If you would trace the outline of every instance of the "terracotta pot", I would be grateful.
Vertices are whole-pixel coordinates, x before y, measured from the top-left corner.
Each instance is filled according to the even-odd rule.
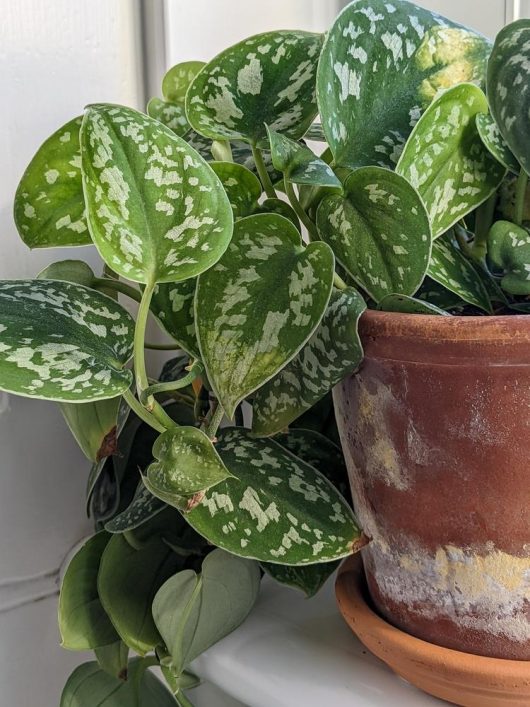
[[[339,429],[349,471],[356,512],[371,542],[362,552],[370,595],[379,613],[397,627],[425,641],[469,653],[507,659],[530,661],[530,317],[449,317],[399,314],[369,311],[361,318],[361,335],[365,348],[365,359],[360,371],[340,384],[334,392]]]
[[[530,664],[525,661],[508,660],[472,655],[433,645],[412,636],[392,626],[374,612],[367,597],[366,586],[359,557],[354,555],[341,566],[336,583],[336,593],[340,609],[345,619],[364,645],[406,680],[435,696],[465,707],[527,707],[530,703]]]

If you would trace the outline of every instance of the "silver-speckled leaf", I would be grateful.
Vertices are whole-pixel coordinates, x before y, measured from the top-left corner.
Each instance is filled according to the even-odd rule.
[[[265,124],[293,138],[301,137],[311,124],[317,113],[315,91],[316,69],[322,42],[322,35],[299,31],[273,31],[251,37],[225,50],[207,64],[191,83],[186,98],[186,111],[189,122],[196,131],[213,139],[240,139],[259,146],[268,146]]]
[[[309,598],[315,596],[322,587],[328,578],[335,572],[341,561],[337,561],[304,566],[292,566],[269,563],[262,563],[261,565],[264,571],[276,581],[287,586],[300,590]]]
[[[273,166],[278,170],[284,173],[285,178],[295,184],[304,184],[318,186],[336,187],[341,190],[341,183],[329,165],[304,145],[288,138],[275,131],[268,129]]]
[[[363,350],[357,331],[358,320],[366,308],[365,302],[356,290],[349,288],[345,290],[334,290],[325,314],[316,331],[294,359],[275,376],[256,392],[253,398],[253,433],[259,436],[268,436],[281,431],[300,415],[315,404],[341,380],[356,369],[362,360]]]
[[[483,143],[493,156],[507,169],[517,174],[520,172],[520,166],[501,134],[499,129],[492,116],[488,113],[478,113],[475,118],[478,132]]]
[[[530,95],[528,91],[528,84],[530,80],[530,19],[520,19],[504,27],[498,34],[488,63],[487,78],[487,90],[491,113],[511,151],[527,173],[530,173],[530,140],[528,131],[530,104]]]
[[[157,120],[173,131],[176,135],[183,136],[190,130],[190,126],[187,120],[185,112],[184,105],[181,105],[166,101],[157,97],[152,97],[147,104],[147,114],[152,118]]]
[[[448,234],[434,242],[428,272],[429,277],[460,297],[464,301],[491,314],[491,303],[484,285],[480,277],[469,260],[463,255],[452,239],[452,234]]]
[[[220,180],[226,192],[233,210],[234,218],[238,218],[251,215],[258,205],[258,200],[262,193],[262,186],[257,176],[243,165],[231,162],[218,162],[211,162],[210,165]]]
[[[155,460],[147,469],[143,478],[144,483],[149,490],[160,499],[170,503],[174,497],[190,496],[212,487],[231,476],[230,471],[225,467],[214,446],[205,433],[194,427],[182,426],[168,430],[160,435],[153,446],[153,456]]]
[[[81,155],[79,141],[79,131],[81,123],[81,116],[68,122],[47,139],[39,149],[28,166],[18,186],[15,197],[14,210],[15,223],[22,240],[31,248],[75,246],[91,245],[92,241],[87,227],[81,175]]]
[[[152,312],[157,318],[162,326],[175,341],[187,352],[196,359],[200,357],[196,336],[194,317],[194,301],[197,278],[191,278],[182,282],[170,283],[161,283],[155,287],[150,307]]]
[[[415,314],[438,315],[451,315],[430,302],[403,295],[390,294],[384,297],[379,303],[377,307],[378,310],[389,312],[395,312]]]
[[[134,323],[128,312],[115,301],[103,294],[82,286],[62,281],[40,280],[12,280],[0,282],[0,389],[20,395],[44,399],[69,402],[73,401],[84,402],[115,397],[130,386],[132,373],[124,367],[132,355]]]
[[[193,148],[158,121],[129,108],[100,103],[88,108],[84,118],[81,133],[83,179],[89,227],[94,241],[104,261],[120,274],[134,281],[149,283],[185,280],[211,267],[225,251],[232,233],[232,212],[224,190],[214,172]]]
[[[474,32],[404,0],[359,0],[348,5],[338,17],[327,35],[318,69],[317,92],[322,125],[337,165],[355,167],[369,165],[392,166],[397,162],[403,145],[423,110],[427,107],[438,91],[464,81],[482,82],[491,45],[488,40]]]
[[[185,110],[185,95],[192,80],[205,64],[199,61],[190,61],[177,64],[167,71],[163,79],[162,84],[163,99],[153,97],[149,102],[147,108],[148,115],[160,121],[178,135],[184,137],[191,127],[187,120]]]
[[[407,179],[420,194],[429,214],[434,239],[448,230],[454,224],[481,204],[495,191],[504,178],[506,170],[491,154],[482,142],[475,123],[476,114],[487,112],[487,100],[482,90],[473,84],[465,83],[453,87],[444,92],[430,105],[416,125],[405,146],[397,166],[396,171]]]
[[[516,295],[530,295],[530,235],[527,230],[508,221],[497,221],[491,228],[488,234],[488,257],[493,266],[503,274],[501,285],[506,292]]]
[[[239,220],[235,225],[233,238],[227,251],[219,263],[199,277],[196,298],[196,322],[199,345],[209,380],[227,415],[231,418],[238,403],[273,376],[298,353],[317,327],[324,313],[331,294],[334,263],[333,253],[325,243],[317,242],[304,246],[300,234],[289,220],[274,214],[260,214]]]
[[[105,530],[111,533],[120,533],[133,530],[141,525],[159,513],[166,508],[166,504],[155,496],[153,496],[143,483],[140,483],[133,499],[128,507],[105,524]]]
[[[223,482],[207,492],[200,504],[185,515],[187,521],[202,535],[214,544],[234,554],[265,562],[295,565],[307,565],[348,556],[359,547],[361,534],[350,507],[329,481],[313,467],[298,459],[273,441],[252,438],[247,430],[240,428],[231,428],[221,431],[217,449],[225,464],[237,477]]]
[[[291,205],[285,201],[279,198],[269,198],[263,200],[257,207],[255,212],[256,214],[263,213],[275,213],[288,219],[296,227],[299,232],[301,232],[301,228],[299,219]]]
[[[344,182],[344,195],[330,195],[324,198],[317,211],[317,225],[321,238],[331,246],[338,260],[352,278],[376,301],[391,293],[414,294],[424,277],[430,257],[431,237],[428,217],[421,199],[413,187],[402,177],[388,170],[378,167],[365,167],[354,171]]]

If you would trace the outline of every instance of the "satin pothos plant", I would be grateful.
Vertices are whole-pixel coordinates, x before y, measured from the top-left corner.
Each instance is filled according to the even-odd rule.
[[[199,654],[243,622],[256,600],[262,572],[313,595],[342,559],[367,542],[354,518],[330,400],[331,388],[360,365],[363,353],[356,326],[365,308],[433,315],[506,313],[530,310],[530,238],[526,226],[526,186],[530,152],[527,130],[530,20],[505,27],[494,45],[476,33],[402,0],[356,0],[341,13],[326,36],[300,31],[274,31],[248,38],[205,63],[194,61],[174,66],[163,79],[162,98],[152,98],[145,113],[121,105],[93,104],[53,134],[40,148],[22,177],[15,199],[15,220],[22,239],[31,248],[95,245],[104,265],[100,275],[80,259],[54,262],[34,279],[0,282],[0,388],[14,394],[55,401],[92,466],[87,485],[87,508],[97,531],[74,555],[63,578],[58,619],[65,648],[95,651],[96,661],[80,666],[67,681],[61,707],[107,706],[190,705],[186,692],[199,681],[188,666]],[[174,349],[157,380],[147,374],[146,348]],[[159,324],[171,341],[153,345],[145,339],[149,317]],[[147,668],[160,665],[168,690]],[[138,303],[135,317],[123,305]]]

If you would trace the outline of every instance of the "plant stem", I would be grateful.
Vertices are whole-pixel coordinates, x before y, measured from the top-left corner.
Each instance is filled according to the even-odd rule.
[[[477,263],[484,265],[487,253],[487,238],[489,230],[493,221],[497,197],[496,191],[492,196],[477,209],[475,219],[475,234],[473,242],[469,249],[469,254]]]
[[[138,311],[134,336],[134,350],[133,357],[138,397],[146,409],[167,429],[177,426],[153,396],[149,396],[143,403],[143,391],[149,387],[149,383],[146,369],[144,345],[146,327],[150,304],[156,283],[149,282],[146,286],[143,292],[140,304]]]
[[[180,691],[175,695],[175,698],[179,707],[194,707],[192,702],[188,699],[182,690],[178,690]]]
[[[146,404],[147,399],[151,396],[161,392],[168,392],[180,389],[185,387],[192,383],[195,379],[203,373],[203,366],[199,361],[195,361],[188,374],[177,380],[152,384],[151,384],[142,392],[141,403]]]
[[[277,198],[277,196],[266,167],[261,150],[253,145],[251,147],[254,160],[258,174],[265,192],[269,198]]]
[[[146,349],[155,350],[166,351],[177,350],[181,348],[177,342],[164,344],[159,344],[151,342],[144,342],[144,346]]]
[[[334,271],[334,276],[333,283],[336,288],[340,290],[344,290],[348,287],[344,280],[335,272]]]
[[[293,185],[284,177],[285,191],[293,209],[304,226],[307,230],[310,238],[310,240],[319,240],[318,232],[315,225],[307,215],[300,203],[294,189]]]
[[[110,289],[116,291],[129,297],[139,303],[141,302],[141,292],[133,287],[121,281],[109,278],[94,278],[93,287],[98,290]]]
[[[217,400],[215,405],[203,426],[203,430],[210,440],[214,441],[217,432],[222,420],[224,416],[224,410]]]
[[[141,419],[159,432],[164,432],[166,428],[156,420],[156,418],[144,408],[128,388],[122,395],[125,400],[133,412]]]
[[[455,236],[461,251],[463,252],[463,254],[471,258],[473,257],[471,248],[467,240],[466,231],[461,225],[457,223],[454,230]]]
[[[522,166],[516,183],[514,217],[514,221],[518,226],[522,225],[524,212],[526,190],[528,182],[528,176]]]

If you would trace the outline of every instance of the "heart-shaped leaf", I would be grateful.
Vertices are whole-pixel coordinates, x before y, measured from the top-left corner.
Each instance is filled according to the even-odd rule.
[[[100,104],[87,108],[81,131],[83,180],[89,227],[94,241],[103,259],[117,272],[130,280],[147,283],[185,280],[211,267],[225,251],[231,236],[233,219],[231,209],[223,187],[210,167],[188,144],[159,122],[134,110],[119,106]]]
[[[501,220],[494,223],[488,234],[488,257],[493,266],[503,273],[501,284],[502,288],[507,292],[514,295],[530,295],[530,235],[527,230],[513,223]]]
[[[301,231],[300,223],[298,217],[291,206],[286,202],[279,198],[269,198],[262,201],[257,207],[255,211],[256,214],[263,213],[274,213],[288,219],[296,228],[300,233]]]
[[[272,162],[276,170],[283,172],[286,179],[295,184],[305,184],[309,185],[335,187],[341,190],[341,183],[329,165],[312,152],[309,148],[302,144],[286,137],[275,131],[268,129],[268,134],[271,148]]]
[[[450,316],[449,313],[429,302],[403,295],[390,294],[383,298],[378,305],[377,309],[383,311],[415,314],[438,315],[445,315]]]
[[[41,271],[37,276],[37,279],[62,280],[82,285],[89,287],[93,286],[95,278],[95,274],[88,264],[83,261],[75,260],[64,260],[52,263]]]
[[[491,305],[488,294],[480,277],[471,263],[461,252],[454,243],[449,233],[448,235],[434,242],[428,271],[429,277],[439,283],[465,301],[491,314]]]
[[[115,397],[131,386],[131,372],[123,368],[132,355],[134,323],[129,314],[116,302],[105,295],[82,286],[62,281],[40,280],[11,280],[0,282],[0,389],[20,395],[59,401],[89,401]]]
[[[167,579],[180,569],[182,560],[162,540],[155,538],[138,549],[133,548],[121,534],[116,534],[111,537],[102,555],[98,578],[98,590],[101,603],[122,640],[133,650],[142,655],[153,649],[162,642],[151,615],[152,602],[157,591]]]
[[[451,310],[452,314],[460,313],[465,308],[466,304],[462,299],[439,283],[427,276],[416,296],[419,300],[433,305],[443,310]]]
[[[188,87],[192,80],[205,64],[199,61],[188,61],[173,66],[165,75],[162,82],[162,89],[163,99],[153,98],[148,102],[147,111],[150,116],[160,121],[178,135],[183,137],[191,128],[186,117],[185,108],[185,98]]]
[[[105,524],[105,529],[111,533],[121,533],[133,530],[149,520],[166,508],[166,504],[164,502],[152,495],[142,482],[138,487],[134,497],[131,503],[128,507]]]
[[[129,664],[127,682],[113,677],[99,667],[96,662],[89,662],[78,666],[68,679],[61,696],[60,707],[117,707],[175,707],[174,697],[154,675],[142,665],[143,659],[133,658]]]
[[[127,674],[129,649],[121,640],[118,640],[111,644],[94,649],[94,651],[99,667],[105,672],[113,677],[123,680],[127,678]]]
[[[184,281],[175,283],[162,283],[156,286],[150,305],[151,310],[168,333],[178,344],[194,358],[200,358],[197,341],[194,317],[194,301],[197,281],[194,277]]]
[[[334,290],[325,314],[316,331],[294,359],[262,387],[256,391],[253,400],[253,432],[258,436],[268,436],[282,430],[306,410],[310,408],[347,375],[356,369],[362,360],[363,350],[357,331],[358,319],[367,307],[363,299],[352,287],[342,291]]]
[[[361,534],[351,510],[344,499],[330,482],[314,468],[294,456],[273,441],[252,438],[247,430],[240,428],[232,428],[221,431],[217,449],[226,466],[238,478],[228,479],[207,492],[199,504],[184,516],[194,529],[215,545],[236,555],[265,562],[294,565],[303,565],[338,559],[354,552],[361,544]]]
[[[79,549],[71,560],[62,581],[59,602],[58,618],[63,647],[72,650],[89,650],[114,643],[118,640],[118,636],[99,599],[97,587],[97,579],[102,554],[109,540],[108,533],[100,532],[93,536]]]
[[[354,167],[369,165],[392,166],[397,162],[403,145],[417,120],[439,90],[464,81],[482,81],[491,44],[484,37],[404,0],[394,3],[383,0],[359,0],[348,5],[338,17],[328,34],[322,52],[318,70],[317,92],[322,125],[337,165]]]
[[[528,81],[530,76],[530,19],[521,19],[504,27],[498,34],[488,62],[487,79],[487,90],[491,113],[504,139],[515,157],[528,174],[530,171],[530,142],[528,134],[528,117],[530,109],[530,97],[527,90]]]
[[[187,665],[202,653],[241,624],[250,612],[257,598],[260,584],[260,573],[258,564],[216,549],[207,556],[202,565],[201,575],[197,575],[193,570],[185,570],[171,577],[159,590],[153,602],[153,614],[155,622],[170,654],[172,670],[179,677]]]
[[[491,154],[482,142],[475,121],[476,114],[487,112],[487,100],[482,91],[474,84],[459,84],[441,94],[427,109],[416,125],[406,144],[396,169],[398,173],[405,177],[420,194],[428,211],[434,239],[445,232],[459,220],[489,198],[503,180],[506,170]]]
[[[295,566],[281,565],[270,563],[262,563],[262,567],[266,573],[276,581],[287,586],[300,590],[309,598],[315,596],[322,587],[328,578],[335,572],[341,561],[336,562],[320,563],[308,566]]]
[[[239,164],[231,162],[211,162],[210,165],[220,180],[226,192],[233,210],[234,218],[244,217],[252,214],[262,193],[262,186],[257,176],[247,168]]]
[[[81,176],[81,159],[79,136],[81,116],[65,124],[43,143],[28,166],[18,186],[15,197],[14,210],[15,223],[22,240],[31,248],[75,246],[88,245],[92,243],[86,222],[85,209]]]
[[[186,111],[189,122],[196,131],[212,139],[240,139],[262,147],[268,145],[265,124],[293,138],[301,137],[311,124],[317,113],[315,93],[315,81],[317,64],[322,43],[322,35],[299,31],[274,31],[257,35],[244,40],[222,52],[204,67],[191,83],[186,98]]]
[[[219,263],[199,278],[196,299],[196,322],[199,344],[209,380],[227,415],[231,417],[240,401],[269,379],[296,355],[315,330],[323,315],[331,293],[334,262],[333,254],[326,244],[319,242],[303,247],[300,234],[289,220],[273,214],[261,214],[238,220],[229,248]]]
[[[196,427],[177,427],[160,434],[153,447],[153,456],[157,460],[148,467],[143,480],[147,488],[160,499],[169,501],[176,496],[190,496],[207,489],[230,477],[231,473],[225,466],[207,435]]]
[[[501,134],[497,125],[489,113],[478,113],[475,118],[478,132],[483,143],[493,156],[507,169],[517,174],[520,172],[520,166]]]
[[[422,282],[428,265],[431,247],[431,238],[428,217],[420,197],[411,185],[402,177],[388,170],[378,167],[365,167],[354,171],[344,182],[344,195],[330,195],[324,198],[318,208],[317,223],[321,238],[331,246],[338,260],[352,278],[376,301],[393,292],[412,295]]]

